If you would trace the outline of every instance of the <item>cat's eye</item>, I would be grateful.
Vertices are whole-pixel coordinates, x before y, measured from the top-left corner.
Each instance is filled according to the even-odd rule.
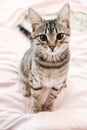
[[[45,34],[41,34],[40,36],[40,40],[43,41],[47,41],[47,36]]]
[[[56,40],[62,40],[64,37],[64,33],[58,33],[56,37]]]

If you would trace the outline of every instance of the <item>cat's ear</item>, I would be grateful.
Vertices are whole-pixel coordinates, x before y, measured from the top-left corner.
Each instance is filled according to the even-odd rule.
[[[28,15],[29,13],[29,18],[31,22],[33,31],[43,22],[43,20],[38,13],[31,8],[29,8],[29,12]]]
[[[67,2],[67,4],[65,4],[59,12],[57,19],[58,22],[62,22],[63,24],[69,28],[70,24],[70,6]]]

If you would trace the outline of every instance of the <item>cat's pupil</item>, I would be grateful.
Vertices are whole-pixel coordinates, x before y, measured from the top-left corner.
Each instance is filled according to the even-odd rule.
[[[47,41],[47,36],[45,34],[41,34],[40,36],[40,40],[43,41]]]
[[[64,36],[64,33],[58,33],[56,37],[56,40],[62,40]]]

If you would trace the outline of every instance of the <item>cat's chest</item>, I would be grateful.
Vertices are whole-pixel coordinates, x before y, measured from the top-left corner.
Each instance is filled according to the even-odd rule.
[[[51,87],[61,85],[61,84],[65,78],[66,74],[66,71],[68,70],[64,69],[65,70],[61,69],[46,69],[40,68],[42,69],[36,70],[37,74],[37,78],[39,82],[41,85],[41,86],[51,88]]]
[[[55,71],[51,70],[47,70],[49,71],[43,71],[42,76],[42,81],[41,81],[43,86],[47,87],[51,87],[55,85],[57,83],[58,83],[59,74],[57,73],[60,73],[56,70],[57,71],[53,70]]]

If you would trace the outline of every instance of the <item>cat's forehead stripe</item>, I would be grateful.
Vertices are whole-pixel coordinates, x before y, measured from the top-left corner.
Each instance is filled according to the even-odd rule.
[[[57,33],[56,24],[56,20],[47,20],[46,23],[46,27],[45,32],[46,34],[48,30],[51,34],[52,33],[54,32],[54,29]]]

